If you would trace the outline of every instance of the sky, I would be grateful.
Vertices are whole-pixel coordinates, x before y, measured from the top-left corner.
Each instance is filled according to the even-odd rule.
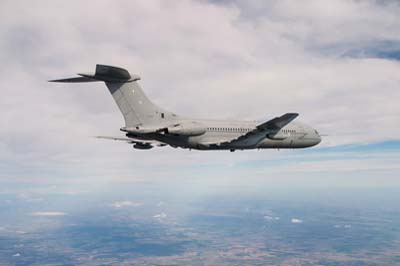
[[[338,186],[398,186],[400,169],[400,104],[400,5],[398,1],[311,0],[307,1],[224,1],[95,1],[4,1],[0,2],[0,81],[2,93],[0,100],[0,179],[3,184],[14,182],[71,183],[84,182],[97,184],[114,180],[172,179],[177,177],[204,180],[203,185],[219,182],[223,185],[238,179],[242,183],[270,180],[268,184],[290,184]],[[75,84],[53,84],[46,80],[73,76],[79,72],[93,72],[97,63],[120,66],[141,77],[140,85],[152,100],[167,110],[198,118],[258,120],[263,121],[287,112],[300,112],[298,120],[307,123],[326,136],[318,147],[299,151],[287,150],[244,151],[232,153],[221,151],[216,152],[190,151],[165,147],[146,151],[135,150],[126,144],[92,138],[97,135],[123,136],[119,130],[123,126],[123,118],[104,84],[97,83]]]

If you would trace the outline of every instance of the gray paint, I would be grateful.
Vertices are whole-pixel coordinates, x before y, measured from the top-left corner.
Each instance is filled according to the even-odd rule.
[[[205,150],[224,150],[274,148],[304,148],[317,145],[321,140],[319,134],[311,127],[299,122],[291,122],[299,115],[295,113],[288,113],[263,123],[244,121],[191,119],[182,117],[158,107],[149,100],[137,82],[141,78],[131,74],[126,70],[121,68],[103,65],[96,65],[96,72],[92,74],[79,74],[80,77],[56,80],[50,82],[83,82],[104,81],[124,117],[125,126],[120,129],[125,132],[128,138],[110,138],[116,140],[123,140],[133,144],[136,149],[149,149],[155,145],[162,146],[166,144],[175,147]]]

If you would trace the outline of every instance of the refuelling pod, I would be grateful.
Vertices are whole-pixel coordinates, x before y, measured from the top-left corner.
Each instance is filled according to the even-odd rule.
[[[151,149],[154,147],[149,143],[135,143],[133,146],[133,148],[137,149],[146,150]]]

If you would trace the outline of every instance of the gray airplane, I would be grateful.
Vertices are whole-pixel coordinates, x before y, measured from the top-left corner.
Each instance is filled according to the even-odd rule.
[[[305,148],[314,146],[321,142],[321,138],[316,130],[302,123],[292,121],[299,115],[295,113],[288,113],[265,122],[238,121],[204,120],[187,118],[162,109],[151,102],[146,96],[138,84],[139,76],[130,74],[127,70],[118,67],[103,65],[96,65],[95,74],[78,73],[79,77],[54,80],[49,82],[61,82],[72,83],[104,81],[124,117],[125,125],[120,130],[126,133],[126,138],[98,136],[100,138],[125,141],[131,144],[137,149],[150,149],[156,146],[167,146],[204,150],[228,150],[232,151],[250,149],[279,148]]]

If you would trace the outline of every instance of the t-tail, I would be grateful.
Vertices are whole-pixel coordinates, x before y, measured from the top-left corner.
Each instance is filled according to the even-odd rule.
[[[123,115],[125,122],[127,128],[135,128],[150,127],[153,125],[162,124],[169,120],[175,120],[175,115],[160,108],[151,102],[144,93],[137,82],[140,78],[139,76],[130,74],[126,69],[117,67],[97,64],[96,69],[94,74],[82,73],[78,73],[79,77],[68,78],[64,79],[50,80],[50,82],[75,83],[104,81]]]

